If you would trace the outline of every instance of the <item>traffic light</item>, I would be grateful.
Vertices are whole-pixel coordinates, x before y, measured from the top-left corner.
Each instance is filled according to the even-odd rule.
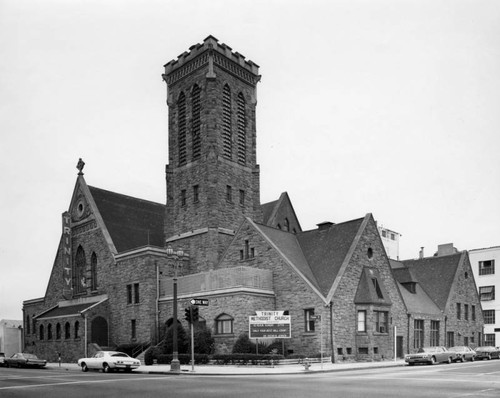
[[[198,307],[191,307],[192,315],[192,319],[193,323],[197,322],[199,319],[199,311]]]
[[[191,307],[187,307],[189,308],[185,308],[185,320],[189,323],[191,323]]]

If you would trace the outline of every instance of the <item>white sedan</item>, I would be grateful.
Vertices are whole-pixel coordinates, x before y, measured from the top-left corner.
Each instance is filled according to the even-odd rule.
[[[106,373],[115,370],[119,370],[132,371],[140,366],[140,361],[127,355],[126,353],[114,351],[98,351],[92,358],[82,358],[78,360],[78,364],[81,368],[83,372],[87,372],[90,369],[94,369],[101,370]]]

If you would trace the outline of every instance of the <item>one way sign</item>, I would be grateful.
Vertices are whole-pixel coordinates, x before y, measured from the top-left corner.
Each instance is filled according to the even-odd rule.
[[[206,306],[210,305],[209,304],[209,300],[208,299],[194,298],[190,300],[191,305]]]

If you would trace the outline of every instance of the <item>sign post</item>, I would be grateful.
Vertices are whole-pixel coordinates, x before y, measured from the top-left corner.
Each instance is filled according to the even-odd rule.
[[[194,365],[195,361],[194,352],[194,323],[198,321],[199,315],[198,309],[196,306],[209,306],[209,299],[193,298],[190,301],[191,306],[189,308],[189,318],[188,322],[190,323],[191,347],[191,360],[192,372],[194,372]]]

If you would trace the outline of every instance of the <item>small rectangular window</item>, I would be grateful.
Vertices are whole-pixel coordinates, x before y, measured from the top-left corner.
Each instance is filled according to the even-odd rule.
[[[475,305],[472,305],[471,308],[471,315],[472,321],[476,321],[476,309]]]
[[[416,349],[420,348],[424,346],[424,320],[422,319],[415,319],[414,322],[414,341],[413,348]]]
[[[480,261],[479,264],[479,275],[487,275],[494,274],[495,272],[495,260],[489,260],[485,261]]]
[[[132,285],[127,285],[127,302],[128,304],[132,304]]]
[[[388,312],[386,311],[374,311],[375,319],[375,332],[380,333],[388,333]]]
[[[482,286],[484,287],[479,287],[479,292],[480,300],[483,301],[488,301],[495,300],[495,286]]]
[[[315,320],[313,317],[315,313],[314,309],[306,309],[304,310],[305,328],[305,332],[314,332],[315,330]]]
[[[132,339],[136,339],[137,335],[136,337],[136,320],[134,319],[132,320],[131,321],[131,337]]]
[[[134,303],[139,303],[139,283],[135,283],[134,286]]]
[[[459,321],[461,318],[461,305],[462,304],[458,303],[456,305],[456,316]]]
[[[464,304],[464,318],[467,322],[469,318],[469,308],[468,304]]]
[[[193,202],[195,203],[199,202],[199,185],[195,185],[194,187],[193,185]]]
[[[365,310],[362,310],[358,311],[357,327],[357,331],[360,332],[366,332],[366,312]]]
[[[228,185],[226,187],[226,201],[230,203],[232,203],[232,187]]]
[[[483,310],[483,316],[485,325],[486,324],[494,324],[496,323],[495,318],[495,310]]]
[[[186,206],[186,190],[181,190],[181,206]]]
[[[244,190],[240,190],[239,192],[240,198],[239,196],[240,205],[243,206],[245,205],[245,192]]]
[[[431,328],[430,333],[430,345],[433,346],[439,346],[440,342],[440,335],[439,331],[440,327],[440,322],[438,321],[431,320],[430,325]]]

